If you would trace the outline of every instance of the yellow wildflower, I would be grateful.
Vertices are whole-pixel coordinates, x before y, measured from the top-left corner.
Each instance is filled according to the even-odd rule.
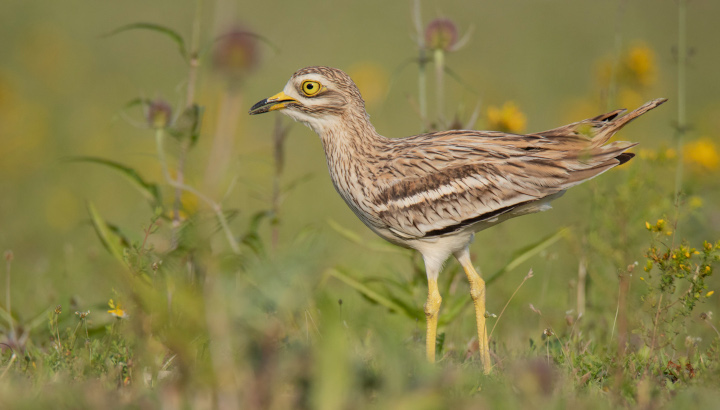
[[[706,170],[716,170],[720,165],[720,153],[719,155],[715,144],[710,138],[704,137],[685,145],[683,155],[684,161]]]
[[[690,209],[694,209],[701,208],[703,205],[703,199],[699,196],[691,196],[688,201]]]
[[[707,291],[706,297],[709,297],[713,295],[714,293],[714,291],[709,291],[708,293]]]
[[[379,64],[371,62],[364,62],[352,66],[348,71],[361,92],[364,100],[367,105],[372,105],[382,101],[384,99],[388,89],[389,77],[386,70]]]
[[[525,130],[526,122],[526,117],[513,102],[507,102],[500,108],[491,105],[487,111],[488,124],[490,129],[513,133],[519,133]]]
[[[619,92],[619,100],[629,102],[634,101],[641,96],[636,91],[625,88],[627,86],[635,88],[639,88],[651,86],[657,80],[657,67],[655,63],[655,52],[644,43],[638,43],[629,49],[623,51],[619,57],[607,56],[601,59],[596,66],[596,77],[602,87],[606,87],[614,83],[620,87]],[[638,105],[634,103],[629,105]]]
[[[656,77],[655,54],[647,45],[640,43],[629,49],[624,59],[624,64],[630,78],[643,86],[648,86],[655,82]]]
[[[128,316],[127,312],[121,307],[120,303],[115,303],[111,298],[108,303],[109,307],[112,309],[107,312],[120,319],[122,319],[129,317]]]

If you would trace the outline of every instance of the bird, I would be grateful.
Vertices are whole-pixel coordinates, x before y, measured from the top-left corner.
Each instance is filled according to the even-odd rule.
[[[250,115],[278,111],[307,126],[320,137],[331,179],[335,189],[358,218],[377,235],[394,244],[419,251],[424,261],[428,285],[428,296],[424,308],[426,319],[426,359],[435,363],[437,322],[442,299],[436,284],[443,265],[452,255],[458,260],[468,279],[476,317],[480,358],[484,373],[490,373],[492,368],[486,325],[485,283],[473,266],[469,249],[475,233],[512,218],[549,209],[551,201],[562,195],[568,189],[630,160],[635,155],[626,151],[638,143],[608,140],[627,123],[666,101],[662,98],[652,100],[624,116],[622,109],[542,132],[520,135],[494,131],[452,130],[426,133],[402,138],[388,138],[379,134],[370,121],[359,89],[350,77],[340,69],[322,66],[313,66],[298,70],[291,77],[282,91],[253,105],[249,111]]]

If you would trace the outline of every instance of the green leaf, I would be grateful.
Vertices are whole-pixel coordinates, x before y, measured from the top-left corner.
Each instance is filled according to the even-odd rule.
[[[487,286],[506,273],[514,269],[527,260],[541,251],[554,243],[564,236],[568,234],[569,230],[568,228],[563,228],[539,241],[528,246],[520,249],[514,253],[510,261],[498,271],[485,280]]]
[[[87,207],[90,214],[92,223],[97,235],[106,249],[117,259],[124,264],[125,263],[124,254],[124,248],[122,242],[122,238],[115,234],[105,221],[100,215],[92,202],[88,202]]]
[[[118,172],[129,180],[141,193],[150,203],[152,207],[161,206],[162,202],[160,190],[157,184],[148,182],[143,179],[138,172],[131,168],[116,162],[110,160],[94,157],[73,157],[68,159],[68,161],[77,162],[84,162],[93,163],[106,166]]]
[[[152,100],[145,98],[138,97],[129,101],[123,106],[123,110],[135,107],[136,106],[146,106],[150,104]]]
[[[256,213],[251,217],[250,224],[246,232],[243,236],[241,242],[242,243],[250,248],[254,254],[261,256],[265,256],[265,247],[259,233],[260,225],[262,221],[271,217],[273,212],[267,210],[263,210]]]
[[[196,104],[192,104],[186,108],[172,126],[168,130],[169,134],[179,140],[183,140],[189,137],[191,146],[193,146],[198,142],[204,112],[204,108]]]
[[[370,288],[364,284],[345,273],[337,269],[329,269],[326,273],[326,275],[334,277],[340,280],[354,289],[369,299],[381,305],[394,312],[405,314],[409,317],[420,320],[425,315],[420,315],[412,308],[402,303],[398,303],[397,298],[388,297],[384,296]]]
[[[303,175],[291,181],[285,185],[282,189],[282,193],[287,193],[291,191],[306,182],[310,181],[314,176],[311,172],[307,174]]]
[[[109,37],[127,31],[140,29],[143,30],[150,30],[165,35],[175,42],[182,57],[187,60],[188,56],[184,40],[176,31],[164,26],[152,23],[139,22],[137,23],[133,23],[120,27],[105,35],[104,37]]]
[[[449,67],[445,66],[445,72],[449,77],[453,79],[459,84],[465,88],[465,90],[475,95],[479,95],[479,93],[468,83],[463,80],[460,76],[460,75],[455,72],[451,69]]]

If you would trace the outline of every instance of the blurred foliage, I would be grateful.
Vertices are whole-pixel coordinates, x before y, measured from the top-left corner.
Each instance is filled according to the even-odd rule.
[[[0,408],[401,408],[715,407],[720,395],[720,335],[712,311],[718,311],[718,235],[720,224],[718,164],[720,85],[714,78],[720,61],[713,35],[720,3],[706,2],[617,2],[612,12],[597,14],[597,5],[570,1],[498,3],[346,1],[340,11],[326,2],[267,3],[183,1],[46,4],[10,0],[0,18],[0,34],[7,40],[0,68],[0,189],[0,246],[4,253],[0,292]],[[464,276],[453,261],[441,275],[440,360],[434,367],[424,362],[424,270],[419,255],[381,241],[358,222],[329,185],[320,148],[311,132],[268,117],[246,118],[251,103],[278,92],[294,70],[317,63],[345,68],[358,83],[378,131],[389,136],[409,135],[420,129],[474,127],[519,132],[547,129],[623,106],[631,109],[654,97],[667,96],[671,101],[629,126],[618,138],[640,142],[634,161],[574,189],[553,204],[556,210],[519,218],[478,234],[472,251],[487,280],[494,374],[484,377],[477,355],[475,323]],[[670,24],[686,11],[691,25],[687,50]],[[687,54],[687,90],[679,93],[676,76],[682,50]],[[688,123],[675,119],[680,94],[687,94]]]

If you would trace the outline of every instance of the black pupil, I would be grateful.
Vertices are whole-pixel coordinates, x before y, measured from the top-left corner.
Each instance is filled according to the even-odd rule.
[[[306,86],[308,90],[312,90],[314,87],[314,85],[312,84],[307,84]]]

